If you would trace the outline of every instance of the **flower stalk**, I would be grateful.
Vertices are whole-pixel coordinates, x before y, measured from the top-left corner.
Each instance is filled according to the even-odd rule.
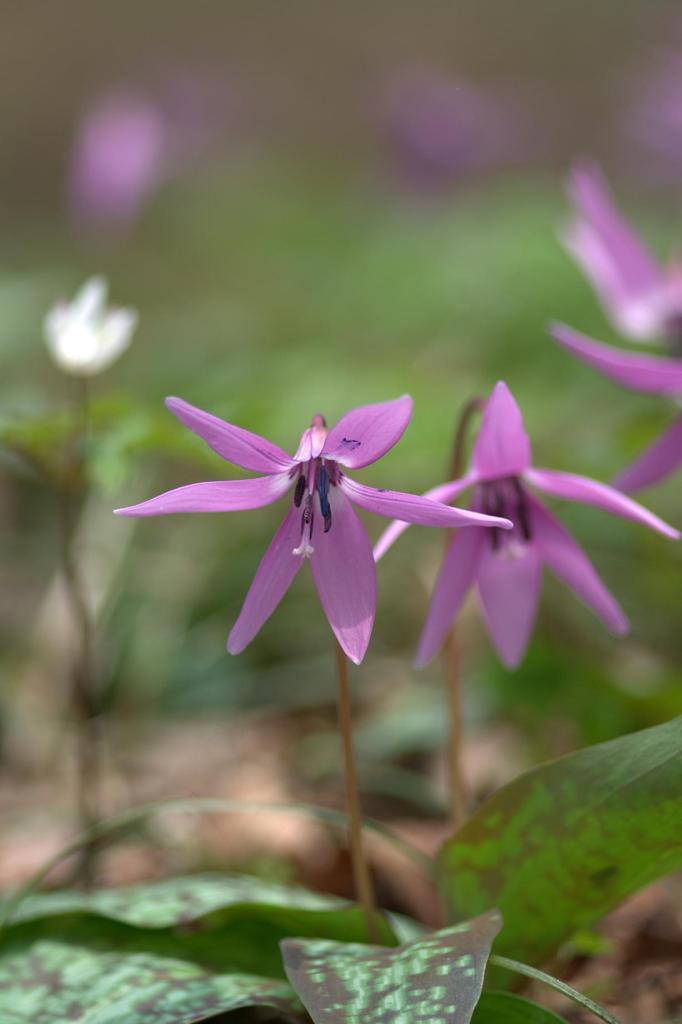
[[[467,818],[467,794],[462,765],[462,694],[460,664],[456,626],[454,622],[443,645],[443,665],[448,707],[448,722],[449,804],[452,829],[457,830]],[[483,400],[475,396],[465,404],[457,421],[450,464],[449,478],[456,479],[462,475],[466,461],[467,437],[473,419],[482,410]],[[445,549],[447,553],[451,538],[449,529],[446,533]]]
[[[71,668],[70,704],[76,731],[76,783],[79,832],[91,831],[99,820],[100,740],[96,688],[96,674],[93,624],[74,548],[78,504],[86,489],[87,445],[90,433],[89,388],[85,377],[78,381],[78,417],[80,425],[75,438],[67,453],[67,463],[61,498],[62,532],[61,563],[67,596],[71,607],[77,640]],[[78,879],[86,889],[94,882],[95,842],[91,841],[83,846],[77,872]]]
[[[364,849],[362,830],[362,819],[352,736],[352,721],[347,656],[337,640],[335,644],[336,657],[338,718],[343,758],[346,808],[349,826],[349,839],[356,895],[363,911],[369,941],[376,944],[379,940],[376,917],[377,913],[372,880]]]

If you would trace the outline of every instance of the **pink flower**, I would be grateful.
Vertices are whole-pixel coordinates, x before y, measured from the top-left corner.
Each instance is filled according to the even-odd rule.
[[[78,223],[87,227],[126,229],[137,217],[143,204],[166,175],[166,124],[156,105],[145,96],[121,93],[103,97],[93,103],[80,124],[74,147],[69,185],[71,209]]]
[[[600,617],[609,630],[620,635],[628,630],[627,619],[578,544],[529,489],[528,485],[550,495],[589,504],[648,526],[674,539],[680,538],[678,532],[637,503],[608,486],[582,476],[532,467],[530,445],[519,408],[505,383],[499,381],[486,404],[469,471],[462,479],[436,487],[424,496],[439,501],[450,501],[473,486],[472,509],[512,518],[515,526],[509,533],[473,529],[454,534],[436,582],[416,661],[423,666],[439,651],[470,587],[476,585],[489,634],[501,660],[508,668],[515,667],[523,658],[536,617],[543,564],[565,583]],[[408,525],[397,521],[386,530],[374,551],[379,559]]]
[[[682,358],[667,358],[620,351],[610,346],[595,341],[563,324],[558,323],[550,326],[550,332],[554,339],[584,362],[623,386],[639,392],[682,397]],[[679,415],[668,429],[631,465],[619,474],[613,483],[621,490],[632,493],[659,482],[677,470],[682,464],[682,415]]]
[[[136,222],[145,205],[160,186],[214,150],[223,137],[233,103],[232,91],[221,75],[190,69],[179,69],[164,75],[156,84],[144,85],[131,84],[96,97],[89,104],[78,126],[70,162],[68,187],[70,212],[81,229],[124,233]]]
[[[595,168],[574,170],[571,179],[571,193],[576,209],[576,218],[566,237],[567,244],[598,293],[607,313],[616,327],[632,340],[649,341],[657,337],[663,337],[674,355],[670,358],[623,352],[596,342],[561,324],[551,325],[551,333],[556,340],[579,358],[623,386],[636,391],[678,397],[682,395],[682,274],[680,264],[673,264],[667,271],[659,267],[648,250],[614,208],[600,173]],[[631,492],[662,480],[682,464],[682,417],[678,417],[667,431],[631,466],[618,476],[616,486]]]
[[[523,105],[513,86],[484,88],[428,66],[407,66],[391,77],[387,83],[380,111],[381,131],[390,150],[396,169],[405,183],[422,192],[438,192],[483,169],[499,166],[519,158],[528,148],[526,125],[527,119]]]
[[[597,167],[589,165],[575,167],[569,178],[569,193],[574,209],[574,220],[563,233],[564,243],[594,287],[613,325],[627,337],[635,341],[649,341],[658,337],[666,338],[674,345],[682,341],[682,269],[677,262],[666,268],[660,266],[645,244],[621,216],[612,201],[605,180]]]
[[[252,509],[271,504],[293,488],[293,498],[283,521],[257,569],[240,614],[228,638],[228,651],[239,654],[253,639],[280,601],[307,558],[324,612],[343,650],[354,663],[362,662],[372,631],[376,605],[376,572],[370,541],[352,505],[381,515],[430,526],[493,526],[500,530],[513,526],[506,518],[452,508],[425,497],[369,487],[346,476],[345,469],[359,469],[376,462],[399,441],[411,418],[413,400],[405,395],[393,401],[361,407],[348,413],[329,431],[320,415],[314,417],[293,457],[265,439],[172,397],[166,400],[168,409],[224,459],[252,472],[264,474],[251,479],[216,481],[186,485],[134,506],[116,510],[119,515],[148,516],[185,512],[219,512]]]

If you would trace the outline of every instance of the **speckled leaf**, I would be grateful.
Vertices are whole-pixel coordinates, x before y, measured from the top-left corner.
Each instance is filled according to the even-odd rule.
[[[25,947],[19,944],[3,950],[0,956],[0,1021],[4,1024],[164,1024],[190,1024],[211,1019],[222,1013],[244,1007],[268,1007],[284,1018],[300,1013],[300,1005],[287,982],[240,974],[214,974],[193,963],[148,953],[132,954],[100,950],[52,939],[44,939]]]
[[[367,937],[363,914],[356,905],[334,897],[320,895],[298,887],[282,886],[246,876],[196,875],[129,887],[91,892],[68,892],[37,893],[25,899],[12,911],[8,935],[20,930],[34,936],[39,928],[80,940],[85,935],[89,944],[97,938],[119,948],[137,948],[142,944],[151,949],[172,950],[179,939],[186,954],[203,965],[284,977],[278,942],[287,936],[307,936],[361,942]],[[381,940],[392,946],[397,942],[389,923],[380,921]]]
[[[444,883],[454,919],[466,919],[492,905],[500,908],[505,924],[494,949],[531,964],[544,963],[575,931],[593,924],[635,890],[682,866],[682,717],[668,723],[580,751],[526,773],[492,796],[445,846],[440,856]]]
[[[510,993],[493,991],[486,991],[482,995],[472,1017],[472,1024],[566,1024],[565,1020],[554,1013],[539,1005],[524,998]]]
[[[428,935],[394,949],[326,941],[287,939],[281,945],[287,976],[316,1024],[416,1024],[427,1021],[432,1024],[468,1024],[479,997],[492,941],[502,925],[497,911],[491,911],[473,920]]]

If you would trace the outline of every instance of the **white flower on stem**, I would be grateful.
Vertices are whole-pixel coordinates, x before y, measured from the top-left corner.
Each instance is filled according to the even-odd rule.
[[[128,347],[137,324],[138,316],[134,309],[107,307],[107,283],[102,277],[93,277],[86,281],[71,302],[58,302],[47,314],[44,321],[44,335],[47,347],[53,359],[63,371],[78,376],[93,376],[107,369]]]

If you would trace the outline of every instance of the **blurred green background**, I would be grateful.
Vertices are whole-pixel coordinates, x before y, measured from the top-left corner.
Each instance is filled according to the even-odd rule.
[[[67,708],[68,622],[59,588],[59,508],[54,491],[17,451],[17,445],[48,462],[58,460],[73,425],[74,384],[49,361],[40,332],[45,310],[95,272],[108,276],[113,302],[138,308],[141,322],[132,348],[93,384],[93,434],[88,451],[95,485],[83,508],[78,550],[97,606],[101,702],[109,720],[110,807],[134,798],[213,790],[216,779],[196,767],[223,745],[237,752],[241,792],[253,795],[239,737],[254,729],[253,772],[272,743],[285,793],[316,796],[337,771],[331,638],[306,571],[257,639],[239,659],[225,654],[226,635],[284,506],[248,513],[123,522],[109,511],[182,483],[231,475],[231,470],[165,412],[162,398],[173,393],[294,450],[312,414],[322,410],[330,423],[350,407],[411,392],[415,416],[401,444],[361,478],[371,484],[420,491],[444,479],[458,409],[505,378],[523,408],[537,463],[609,480],[671,419],[665,402],[626,393],[572,359],[549,340],[545,324],[554,318],[618,344],[594,296],[556,238],[565,215],[564,176],[573,157],[590,154],[604,164],[622,205],[662,257],[680,246],[680,194],[674,187],[658,188],[636,173],[652,159],[619,129],[630,81],[670,39],[674,4],[486,0],[461,4],[150,3],[116,3],[4,4],[0,10],[2,160],[0,164],[0,337],[2,429],[0,635],[1,804],[7,829],[68,821],[71,778]],[[547,578],[537,628],[526,661],[512,674],[497,664],[473,603],[462,616],[460,636],[473,785],[483,793],[525,764],[682,713],[679,546],[606,514],[563,504],[559,510],[633,620],[629,638],[613,639],[564,587]],[[418,673],[410,667],[444,541],[440,533],[414,528],[380,565],[378,618],[368,659],[353,675],[363,776],[369,808],[388,817],[436,814],[444,801],[439,756],[445,727],[438,664]],[[94,96],[134,84],[141,89],[176,67],[225,76],[231,98],[212,145],[159,182],[125,232],[85,229],[69,214],[67,177],[79,121]],[[386,127],[383,101],[391,78],[412,67],[460,79],[522,109],[507,153],[479,163],[476,132],[464,141],[472,153],[418,182],[401,167],[400,125]],[[680,526],[679,477],[644,496],[654,511]],[[177,738],[198,729],[191,755]],[[219,792],[233,793],[227,771]],[[374,538],[383,524],[366,517]],[[22,875],[12,861],[4,877]]]

